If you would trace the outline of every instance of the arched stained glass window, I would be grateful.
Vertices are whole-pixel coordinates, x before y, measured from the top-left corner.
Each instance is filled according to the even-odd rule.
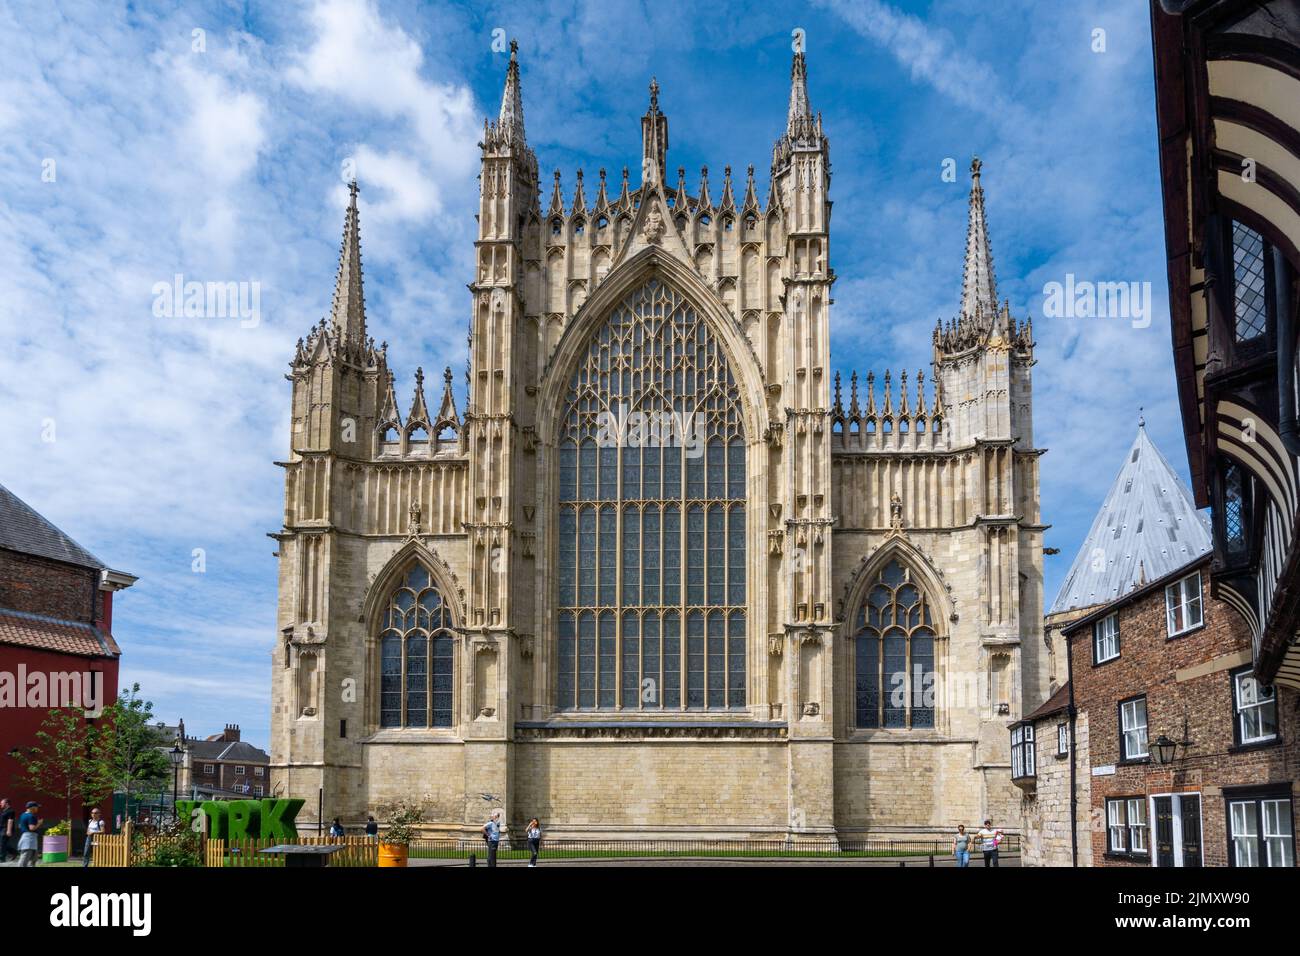
[[[856,726],[860,728],[934,728],[935,637],[929,600],[914,581],[911,571],[895,559],[881,570],[858,611],[855,629],[855,704]]]
[[[453,639],[451,614],[426,569],[417,563],[409,569],[391,596],[382,618],[380,636],[380,726],[421,728],[453,726]]]
[[[637,710],[736,709],[746,707],[746,463],[739,394],[720,344],[693,307],[670,287],[654,279],[626,296],[598,331],[573,376],[563,405],[558,445],[559,504],[556,519],[558,557],[557,706],[563,710]]]

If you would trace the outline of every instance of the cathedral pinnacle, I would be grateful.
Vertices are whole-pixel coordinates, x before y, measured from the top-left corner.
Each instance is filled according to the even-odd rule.
[[[667,118],[660,112],[658,100],[660,89],[656,79],[652,77],[649,88],[650,98],[649,109],[641,120],[643,145],[642,174],[641,182],[643,186],[653,183],[662,184],[664,179],[668,137]]]
[[[428,429],[430,425],[424,390],[424,377],[422,368],[417,368],[415,379],[415,388],[411,408],[407,418],[408,425],[418,424]]]
[[[972,160],[970,168],[972,181],[969,203],[968,226],[960,313],[963,318],[991,323],[997,314],[996,287],[985,214],[984,195],[980,180],[983,162],[977,157]]]
[[[521,145],[525,144],[524,121],[519,66],[517,54],[518,44],[516,40],[510,40],[510,57],[496,133],[505,144],[517,143]]]
[[[787,133],[793,139],[798,139],[805,130],[812,125],[812,115],[807,92],[807,71],[805,55],[801,49],[794,54],[791,71],[791,88],[789,104]]]
[[[365,313],[359,231],[358,196],[358,185],[355,178],[349,183],[350,200],[346,213],[330,321],[334,334],[339,340],[363,345],[366,339]]]
[[[822,129],[821,118],[813,114],[808,93],[806,56],[800,47],[794,53],[791,69],[791,81],[786,130],[776,142],[773,153],[773,169],[782,168],[788,164],[795,149],[813,149],[825,151],[828,145]]]

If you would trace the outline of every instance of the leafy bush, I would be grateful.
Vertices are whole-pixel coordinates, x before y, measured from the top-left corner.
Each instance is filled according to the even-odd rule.
[[[155,837],[150,838],[152,843],[151,853],[136,865],[155,867],[202,867],[204,862],[198,836],[183,821],[169,825]]]
[[[50,836],[66,836],[70,834],[70,824],[65,820],[57,822],[46,829],[45,835]]]
[[[415,826],[423,822],[423,810],[421,806],[400,800],[391,807],[388,826],[380,835],[380,842],[391,845],[409,845],[416,836]]]

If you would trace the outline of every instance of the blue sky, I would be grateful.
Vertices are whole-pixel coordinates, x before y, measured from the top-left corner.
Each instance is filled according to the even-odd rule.
[[[1147,8],[1130,0],[891,3],[872,0],[777,5],[593,2],[434,4],[343,0],[297,3],[19,3],[0,8],[0,325],[0,481],[109,563],[141,577],[116,603],[124,682],[139,680],[159,715],[206,734],[237,721],[251,741],[266,743],[276,595],[274,541],[283,514],[280,460],[288,454],[288,364],[295,340],[328,311],[346,192],[340,166],[353,157],[360,182],[368,321],[375,338],[388,340],[402,402],[408,401],[415,367],[463,369],[481,121],[497,109],[507,56],[492,49],[494,29],[519,39],[528,137],[544,172],[560,167],[568,197],[579,166],[594,197],[595,170],[636,164],[648,79],[657,75],[670,125],[669,169],[685,165],[690,189],[707,163],[714,197],[728,163],[740,182],[752,162],[765,198],[772,143],[785,123],[792,29],[805,30],[812,106],[823,113],[832,157],[833,362],[841,371],[928,366],[932,325],[955,314],[960,290],[970,156],[981,155],[999,294],[1036,325],[1035,443],[1050,450],[1042,463],[1042,511],[1060,555],[1045,559],[1050,602],[1145,412],[1151,437],[1185,476],[1171,365]],[[1149,328],[1121,319],[1052,319],[1043,315],[1043,287],[1070,274],[1093,281],[1150,282],[1154,299]],[[153,287],[178,273],[192,280],[259,283],[261,321],[155,316]],[[957,182],[943,180],[944,160],[956,161]],[[193,573],[194,549],[203,549],[206,571]]]

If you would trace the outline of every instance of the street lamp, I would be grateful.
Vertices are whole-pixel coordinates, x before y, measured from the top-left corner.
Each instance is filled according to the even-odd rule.
[[[1181,742],[1172,740],[1165,734],[1161,734],[1151,745],[1151,753],[1156,764],[1164,766],[1172,764],[1177,757],[1178,747],[1182,748],[1183,757],[1186,758],[1189,748],[1193,742],[1189,735],[1189,715],[1185,708],[1184,717],[1184,725]]]
[[[178,793],[179,770],[184,758],[185,751],[181,743],[181,738],[178,736],[173,747],[169,753],[173,766],[174,774],[173,797],[173,823],[178,821],[177,807]]]
[[[1152,754],[1157,765],[1167,765],[1173,762],[1178,744],[1162,733],[1152,744]]]

